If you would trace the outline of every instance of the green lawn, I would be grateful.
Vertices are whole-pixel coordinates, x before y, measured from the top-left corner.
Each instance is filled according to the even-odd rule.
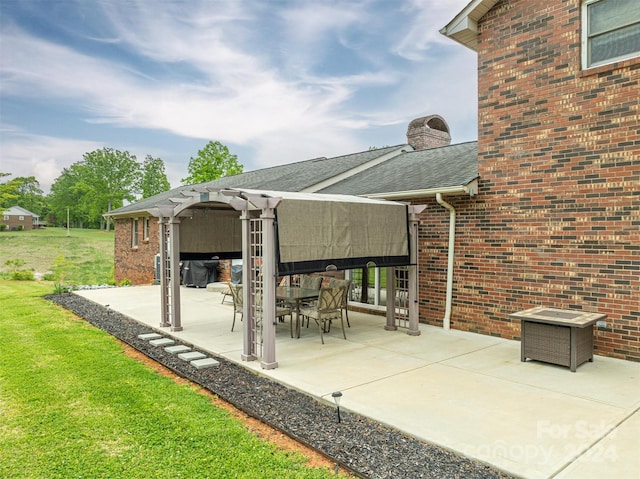
[[[180,385],[126,356],[121,345],[108,335],[40,297],[52,291],[50,282],[0,281],[0,349],[0,477],[29,478],[308,478],[336,477],[329,471],[307,468],[303,456],[282,451],[250,434],[242,423],[188,386]]]
[[[113,281],[114,251],[114,236],[113,232],[83,229],[71,229],[68,237],[66,228],[45,228],[36,230],[22,231],[6,231],[0,232],[0,271],[6,279],[11,269],[4,263],[17,259],[25,261],[23,269],[30,269],[43,274],[54,269],[56,265],[62,263],[61,270],[64,274],[64,282],[68,284],[105,284]]]

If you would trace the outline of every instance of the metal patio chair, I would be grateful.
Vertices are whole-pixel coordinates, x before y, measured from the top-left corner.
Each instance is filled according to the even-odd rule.
[[[300,309],[300,314],[304,317],[313,318],[318,325],[322,344],[324,344],[324,333],[329,331],[332,321],[340,320],[343,336],[346,341],[346,335],[344,325],[344,318],[342,312],[342,307],[343,297],[345,293],[345,286],[332,288],[332,287],[321,288],[318,297],[317,304]]]
[[[348,314],[348,298],[349,292],[351,285],[351,280],[344,280],[333,278],[331,278],[328,285],[330,287],[344,287],[344,294],[342,304],[342,308],[345,314],[347,325],[350,329],[350,324]]]
[[[243,288],[242,284],[236,284],[229,282],[229,290],[233,300],[234,311],[231,331],[233,331],[235,324],[237,314],[240,314],[240,319],[242,322],[243,316]]]

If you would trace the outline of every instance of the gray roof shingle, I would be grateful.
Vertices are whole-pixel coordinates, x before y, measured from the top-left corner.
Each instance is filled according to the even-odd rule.
[[[305,190],[321,182],[351,171],[397,150],[398,155],[327,187],[317,192],[358,195],[416,190],[441,187],[465,185],[477,177],[477,142],[470,142],[433,149],[401,153],[402,149],[409,145],[398,145],[330,158],[319,158],[247,172],[242,174],[222,178],[198,185],[213,188],[239,188],[297,192]],[[120,208],[110,213],[116,216],[142,212],[168,202],[169,198],[173,198],[197,185],[189,185],[175,188],[171,190]]]
[[[403,153],[365,171],[323,189],[319,193],[335,193],[361,195],[432,189],[466,185],[479,176],[477,162],[477,142],[467,142],[443,147]]]

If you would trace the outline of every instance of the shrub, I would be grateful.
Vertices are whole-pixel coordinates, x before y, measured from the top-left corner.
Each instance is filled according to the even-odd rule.
[[[11,268],[10,276],[9,276],[11,280],[28,281],[33,281],[35,278],[33,269],[26,269],[22,268],[26,263],[24,260],[18,258],[14,259],[5,261],[5,265]]]
[[[21,269],[17,269],[19,270],[14,270],[11,275],[11,279],[13,280],[24,281],[32,281],[35,279],[34,272],[33,270]]]
[[[60,281],[55,281],[54,284],[54,294],[61,294],[68,293],[70,292],[72,288],[71,287],[64,284]]]

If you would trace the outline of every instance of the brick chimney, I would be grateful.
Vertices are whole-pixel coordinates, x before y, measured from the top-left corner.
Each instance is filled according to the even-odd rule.
[[[449,145],[451,141],[448,125],[442,117],[438,115],[431,115],[415,119],[409,123],[407,134],[407,143],[412,146],[415,150],[421,150],[440,147]]]

